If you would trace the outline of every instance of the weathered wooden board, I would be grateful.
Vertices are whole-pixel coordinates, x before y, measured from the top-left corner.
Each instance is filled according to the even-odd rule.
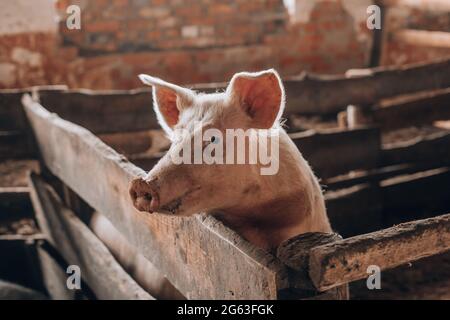
[[[392,268],[413,261],[450,250],[450,214],[441,216],[402,224],[387,229],[342,240],[316,247],[311,250],[309,264],[310,275],[315,286],[318,290],[323,291],[346,283],[368,277],[367,268],[371,265],[377,265],[383,270]]]
[[[57,113],[61,117],[67,119],[88,129],[96,134],[117,132],[138,131],[161,128],[157,122],[156,117],[153,111],[152,97],[152,93],[150,89],[144,89],[125,91],[94,91],[82,89],[74,90],[57,91],[51,90],[40,90],[38,93],[40,103],[46,106],[49,111]]]
[[[47,292],[52,300],[74,300],[76,296],[76,291],[68,289],[66,283],[68,275],[57,263],[49,253],[42,248],[38,246],[37,250],[39,258],[39,262],[42,275],[42,279]]]
[[[383,202],[382,193],[376,184],[361,184],[345,189],[334,191],[325,192],[325,197],[328,217],[329,217],[333,230],[345,237],[353,236],[359,234],[370,232],[381,229],[383,225]]]
[[[132,179],[143,176],[145,172],[131,164],[87,130],[53,115],[40,105],[34,102],[28,97],[24,97],[25,110],[34,130],[44,162],[51,172],[58,177],[94,208],[105,215],[124,236],[134,246],[166,276],[187,298],[236,299],[277,299],[278,290],[288,287],[285,266],[273,256],[247,242],[238,235],[210,216],[197,215],[190,218],[169,217],[156,214],[152,215],[136,211],[129,198],[128,188]],[[217,264],[221,264],[221,268],[217,268]]]
[[[379,67],[358,72],[360,76],[332,75],[320,75],[304,72],[299,76],[283,80],[286,96],[286,106],[285,115],[296,114],[332,114],[343,110],[349,105],[370,105],[384,98],[421,91],[440,89],[450,87],[450,59],[442,59],[431,62],[397,66]],[[200,84],[192,87],[200,91],[214,92],[226,88],[226,83],[217,83],[215,84]]]
[[[369,169],[378,166],[380,151],[380,131],[376,128],[364,128],[352,130],[332,130],[321,132],[310,131],[299,133],[289,134],[304,157],[312,167],[315,173],[321,178],[325,178],[335,176],[356,169]]]
[[[366,75],[357,77],[335,76],[322,76],[305,74],[292,80],[284,81],[287,98],[286,114],[296,113],[313,114],[319,114],[336,113],[342,110],[348,105],[370,105],[384,98],[421,91],[446,88],[450,86],[450,59],[432,62],[399,66],[380,67],[366,70]]]
[[[290,282],[297,290],[296,294],[300,300],[349,300],[348,284],[321,293],[317,292],[314,287],[309,276],[309,254],[312,248],[321,245],[343,239],[338,234],[332,233],[305,233],[297,236],[283,242],[277,249],[276,256],[289,267],[289,272]],[[288,296],[293,293],[288,291],[284,293],[288,299],[293,297]],[[304,290],[298,293],[298,289]]]
[[[15,89],[0,89],[0,131],[21,131],[27,129],[27,121],[21,102],[22,96],[27,93],[29,94],[41,90],[53,91],[66,90],[68,86],[58,85],[51,85],[47,86],[36,86],[27,88]]]
[[[392,40],[398,43],[402,44],[406,44],[411,46],[415,46],[431,48],[441,48],[446,49],[450,48],[450,33],[441,31],[418,30],[412,29],[403,29],[394,31],[391,35]]]
[[[127,274],[100,240],[68,209],[64,207],[55,192],[36,175],[32,173],[30,179],[31,195],[39,225],[53,247],[55,247],[69,264],[76,265],[80,268],[82,276],[99,299],[153,299],[150,295],[146,292]],[[56,285],[58,295],[66,292]],[[44,254],[44,261],[48,261]]]
[[[384,130],[390,130],[409,126],[430,124],[436,120],[441,120],[450,119],[450,88],[442,90],[422,93],[413,95],[409,95],[398,99],[393,99],[377,104],[372,111],[373,121]]]
[[[384,146],[381,152],[381,156],[380,165],[384,166],[388,166],[405,163],[417,163],[415,164],[430,162],[436,162],[437,160],[442,163],[450,162],[450,132],[439,132],[426,137],[419,137],[411,141],[403,143],[397,143]]]
[[[446,167],[396,177],[381,181],[380,185],[382,192],[383,209],[386,223],[397,223],[400,221],[411,220],[441,213],[450,212],[450,169]]]
[[[18,159],[29,158],[34,156],[34,147],[32,144],[25,131],[0,131],[0,160],[11,159]]]
[[[423,10],[433,10],[450,11],[450,3],[446,0],[428,0],[424,1],[410,0],[381,0],[381,3],[386,6],[391,6],[408,7],[415,8]]]

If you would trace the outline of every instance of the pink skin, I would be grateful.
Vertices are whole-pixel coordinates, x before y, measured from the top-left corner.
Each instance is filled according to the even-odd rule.
[[[213,213],[225,223],[240,233],[244,238],[263,248],[269,249],[278,245],[283,241],[298,234],[308,232],[331,232],[326,213],[322,191],[316,178],[296,147],[281,127],[279,121],[284,108],[284,90],[278,74],[273,70],[257,73],[240,73],[235,75],[225,93],[207,94],[197,94],[192,91],[149,76],[140,76],[144,83],[154,86],[154,107],[160,123],[172,142],[171,148],[146,177],[134,180],[130,188],[130,194],[135,207],[140,211],[155,212],[179,216],[187,216],[202,212]],[[260,175],[261,164],[174,164],[171,157],[183,143],[191,143],[196,132],[193,124],[197,121],[201,121],[204,128],[215,128],[224,133],[226,129],[235,128],[247,129],[252,128],[264,130],[274,128],[279,130],[279,171],[274,175]],[[186,136],[181,136],[177,129],[183,129],[190,133]],[[203,149],[211,142],[205,141]]]

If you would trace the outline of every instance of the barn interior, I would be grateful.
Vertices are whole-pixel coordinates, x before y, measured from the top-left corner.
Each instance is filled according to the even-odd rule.
[[[2,0],[0,10],[0,299],[10,299],[2,281],[20,289],[16,299],[141,299],[166,298],[165,293],[151,294],[146,288],[154,285],[142,274],[120,263],[121,250],[108,246],[108,240],[92,227],[98,213],[110,220],[132,253],[142,259],[149,259],[177,290],[176,298],[201,299],[450,299],[450,102],[450,0],[238,0],[234,1],[196,0]],[[152,110],[152,91],[138,80],[137,74],[145,73],[204,92],[223,90],[236,72],[265,70],[273,67],[281,74],[286,91],[285,128],[323,185],[328,215],[334,231],[340,235],[302,251],[306,238],[292,238],[272,253],[260,252],[212,217],[180,218],[175,222],[145,217],[126,219],[127,184],[119,185],[139,170],[150,171],[170,146]],[[381,289],[368,288],[366,265],[381,265]],[[68,266],[80,265],[82,290],[67,288]],[[201,263],[194,261],[197,248]],[[220,264],[229,259],[230,269]],[[211,253],[221,247],[224,253]]]

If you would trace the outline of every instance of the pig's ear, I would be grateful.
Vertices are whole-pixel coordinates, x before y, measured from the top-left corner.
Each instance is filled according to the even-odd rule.
[[[153,86],[153,93],[154,109],[157,115],[158,120],[164,130],[170,135],[174,126],[178,123],[180,111],[192,104],[194,97],[194,92],[190,90],[164,81],[158,78],[143,74],[139,75],[139,77],[142,82],[147,85]]]
[[[278,122],[284,110],[285,100],[284,87],[278,74],[274,69],[268,70],[256,73],[249,73],[245,72],[235,74],[232,79],[227,89],[228,96],[239,105],[252,120],[251,126],[260,129],[268,129]]]

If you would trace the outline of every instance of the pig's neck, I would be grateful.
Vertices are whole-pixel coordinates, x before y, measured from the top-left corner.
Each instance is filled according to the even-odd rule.
[[[220,214],[219,218],[249,241],[260,247],[267,249],[272,249],[278,246],[281,242],[301,233],[312,232],[331,232],[326,212],[322,191],[318,182],[307,163],[303,158],[295,145],[283,130],[280,136],[280,165],[278,173],[272,176],[263,176],[261,183],[261,194],[251,194],[238,206],[225,210]]]

